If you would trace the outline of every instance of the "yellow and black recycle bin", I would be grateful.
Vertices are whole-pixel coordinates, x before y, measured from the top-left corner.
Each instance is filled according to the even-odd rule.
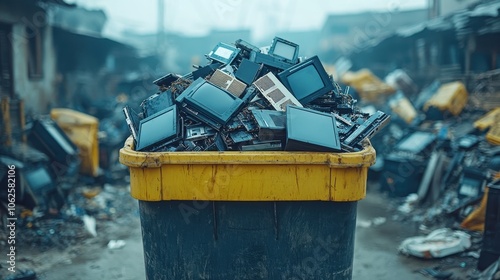
[[[130,168],[131,195],[139,201],[147,279],[352,279],[352,269],[357,202],[365,197],[368,167],[375,162],[375,151],[368,142],[362,151],[350,153],[290,152],[279,151],[273,152],[137,152],[133,150],[133,140],[129,138],[120,152],[120,162]]]

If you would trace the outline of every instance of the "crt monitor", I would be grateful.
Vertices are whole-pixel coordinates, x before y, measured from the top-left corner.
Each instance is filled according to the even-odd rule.
[[[275,37],[269,50],[268,54],[282,59],[287,62],[294,64],[298,63],[299,45],[296,44],[279,37]]]
[[[285,70],[278,74],[279,78],[283,84],[298,100],[303,105],[307,104],[321,96],[328,93],[334,89],[334,86],[317,55],[310,58],[292,67]]]
[[[140,121],[138,132],[138,137],[136,143],[136,151],[142,151],[167,142],[176,137],[180,128],[179,127],[177,121],[177,114],[176,105],[173,105]]]
[[[239,54],[240,50],[234,46],[226,44],[221,42],[221,43],[217,44],[213,50],[207,55],[210,59],[229,65],[236,57]]]
[[[241,99],[226,91],[201,78],[199,78],[176,99],[177,102],[181,103],[182,108],[186,110],[187,113],[198,112],[192,115],[215,128],[220,129],[224,125],[235,115],[236,115],[245,104]]]

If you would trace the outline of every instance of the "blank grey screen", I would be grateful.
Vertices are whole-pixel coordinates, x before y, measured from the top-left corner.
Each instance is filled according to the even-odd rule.
[[[296,47],[292,46],[289,45],[282,42],[278,41],[275,46],[273,53],[275,55],[277,55],[286,59],[291,60],[294,58],[295,50],[296,52]]]

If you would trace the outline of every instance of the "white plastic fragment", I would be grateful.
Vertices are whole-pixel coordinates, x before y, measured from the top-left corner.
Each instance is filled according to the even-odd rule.
[[[108,249],[118,249],[123,248],[126,244],[127,243],[123,240],[110,240],[108,244],[107,245]]]
[[[95,218],[87,215],[84,215],[82,218],[84,225],[87,231],[94,237],[98,236],[97,235],[96,228],[96,222]]]
[[[372,222],[374,226],[378,226],[383,224],[388,220],[384,217],[376,217],[378,218],[374,218],[372,221]]]
[[[398,207],[398,211],[404,213],[408,214],[409,213],[413,210],[415,206],[418,201],[419,197],[416,193],[412,193],[406,197],[405,201],[402,205]]]
[[[387,218],[383,217],[377,217],[370,220],[364,220],[358,219],[357,221],[357,225],[358,227],[367,228],[374,226],[378,226],[384,224],[387,220]]]
[[[450,229],[445,228],[432,231],[428,236],[422,236],[412,237],[405,240],[400,244],[399,250],[401,253],[427,259],[440,258],[464,251],[471,247],[471,236],[463,231],[453,231]]]

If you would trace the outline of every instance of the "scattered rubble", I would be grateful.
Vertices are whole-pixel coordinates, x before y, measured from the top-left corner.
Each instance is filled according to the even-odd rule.
[[[404,254],[428,259],[433,258],[440,258],[468,250],[471,246],[471,236],[463,231],[455,231],[446,228],[442,229],[438,229],[425,236],[411,237],[403,241],[399,247],[399,251]]]

